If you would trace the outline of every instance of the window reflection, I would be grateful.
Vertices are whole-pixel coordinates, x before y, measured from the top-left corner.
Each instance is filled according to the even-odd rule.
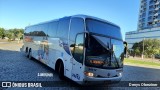
[[[83,45],[84,39],[84,34],[78,34],[76,39],[76,43],[74,49],[74,54],[73,55],[74,59],[81,63],[83,63],[83,55],[84,43]]]

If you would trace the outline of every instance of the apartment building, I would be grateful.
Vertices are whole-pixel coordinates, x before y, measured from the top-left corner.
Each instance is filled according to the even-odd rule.
[[[140,8],[139,13],[138,28],[138,30],[142,30],[156,27],[160,26],[160,0],[141,0]]]
[[[128,43],[128,47],[131,48],[132,48],[132,47],[134,43],[142,41],[144,39],[152,39],[157,38],[155,39],[160,39],[160,0],[141,0],[139,11],[139,16],[137,28],[137,31],[134,31],[126,32],[125,37],[125,39]]]

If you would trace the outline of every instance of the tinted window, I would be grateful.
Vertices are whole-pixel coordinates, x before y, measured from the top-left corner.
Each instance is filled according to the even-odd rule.
[[[46,24],[41,24],[37,26],[36,30],[37,36],[46,36],[47,34],[48,25]]]
[[[51,37],[55,37],[56,35],[57,28],[58,22],[59,21],[53,21],[55,22],[51,22],[49,23],[48,32],[48,36]]]
[[[58,25],[57,36],[58,37],[63,38],[67,38],[68,37],[68,33],[69,27],[70,18],[63,18],[61,19],[60,20]]]
[[[29,33],[30,31],[28,27],[25,29],[24,35],[29,36],[30,34]]]
[[[31,28],[30,36],[31,35],[32,36],[36,36],[37,34],[36,30],[37,26],[33,26],[29,28]]]
[[[74,52],[73,56],[75,60],[81,63],[83,63],[83,53],[84,43],[83,45],[84,41],[84,34],[78,34],[76,38],[76,44],[75,42]]]
[[[91,19],[86,19],[87,30],[91,32],[100,34],[105,35],[116,38],[121,39],[122,39],[121,32],[120,33],[120,28],[116,26],[100,21]]]
[[[84,22],[82,18],[72,18],[71,22],[70,35],[69,34],[70,38],[69,37],[70,41],[70,49],[73,54],[73,47],[75,44],[75,39],[77,34],[80,33],[84,32]]]
[[[108,52],[106,49],[110,48],[110,39],[109,38],[92,35],[89,35],[88,41],[89,43],[88,48],[86,48],[86,55],[89,56],[99,56],[105,54],[106,54],[107,56]]]
[[[33,27],[27,27],[25,31],[25,35],[29,36],[33,36],[33,32],[32,34],[33,30]]]
[[[117,57],[118,62],[120,67],[122,67],[123,63],[124,53],[123,54],[124,50],[124,46],[122,41],[111,39],[111,42],[113,46],[113,51],[114,51],[113,55],[116,59]]]
[[[41,36],[40,31],[43,31],[41,29],[41,25],[37,25],[36,32],[37,32],[37,36]]]
[[[47,32],[48,28],[48,24],[46,23],[47,24],[42,24],[41,27],[41,31],[40,32],[41,36],[46,36],[48,31]]]
[[[49,24],[40,24],[42,25],[38,25],[27,27],[25,31],[25,35],[32,36],[46,36],[47,35],[48,25]]]

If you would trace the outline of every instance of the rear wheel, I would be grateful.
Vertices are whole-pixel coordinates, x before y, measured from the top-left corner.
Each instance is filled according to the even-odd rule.
[[[25,52],[25,56],[28,57],[29,57],[29,55],[28,48],[26,48]]]

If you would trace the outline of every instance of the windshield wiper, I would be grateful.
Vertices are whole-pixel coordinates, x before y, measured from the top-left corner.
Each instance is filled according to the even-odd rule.
[[[111,65],[111,61],[112,49],[111,49],[107,47],[108,48],[104,48],[109,52],[110,55],[109,64],[110,67]],[[105,62],[101,65],[103,66],[106,62],[107,59],[108,61],[107,57],[104,61]]]
[[[117,64],[117,68],[119,68],[119,64],[115,54],[113,50],[108,48],[105,49],[111,53],[111,55],[114,55],[114,58]],[[109,66],[111,66],[111,60],[112,58],[110,56],[110,61]],[[104,65],[107,59],[106,60],[105,58],[104,63],[102,66]]]
[[[113,50],[112,52],[113,54],[117,64],[117,68],[119,68],[119,64],[115,54]]]

